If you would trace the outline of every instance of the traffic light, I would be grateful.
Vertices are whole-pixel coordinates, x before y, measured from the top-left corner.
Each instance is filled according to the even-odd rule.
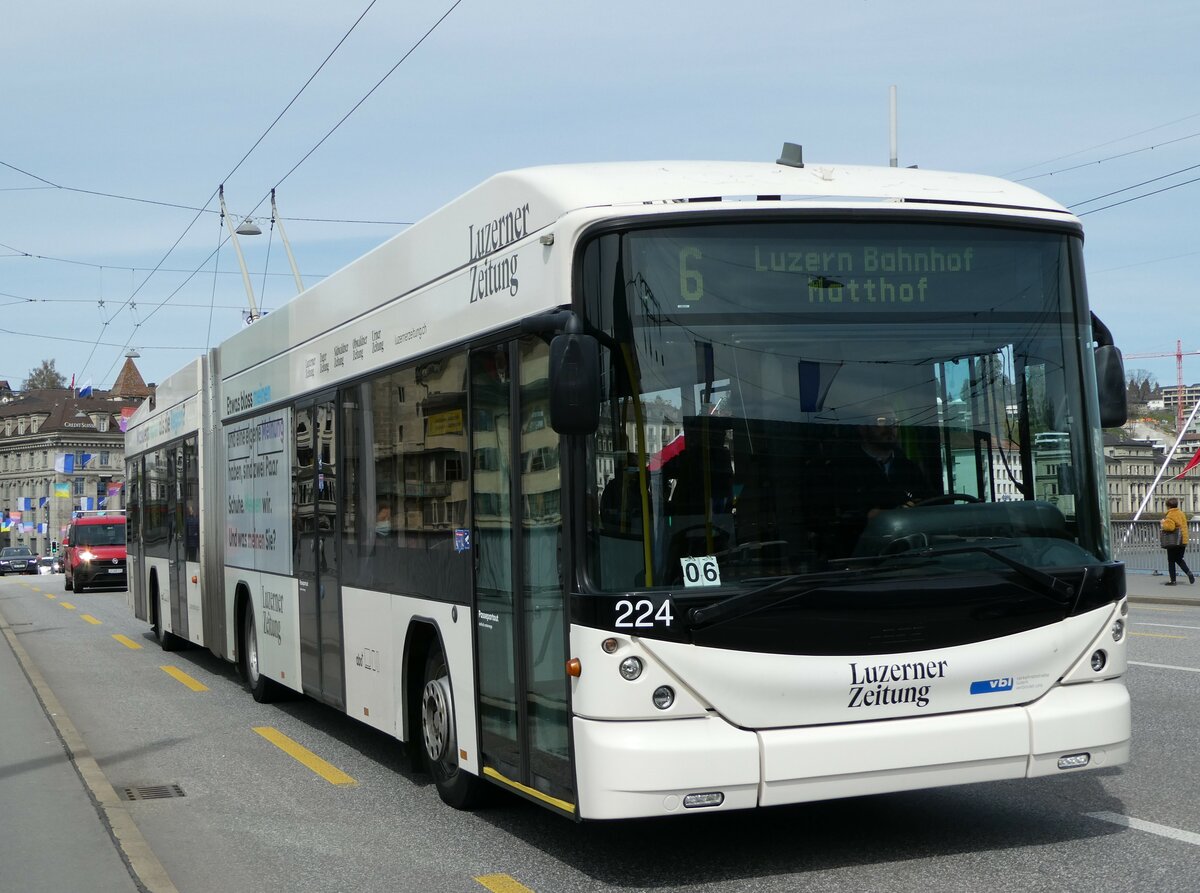
[[[59,545],[58,541],[52,540],[50,545],[51,549],[51,554],[56,555],[59,550]]]

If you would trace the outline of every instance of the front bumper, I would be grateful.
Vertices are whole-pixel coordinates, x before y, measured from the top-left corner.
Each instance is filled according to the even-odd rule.
[[[1078,770],[1057,768],[1060,757],[1081,753],[1089,754],[1088,769],[1119,765],[1129,760],[1131,720],[1129,695],[1121,680],[1055,687],[1031,704],[987,710],[871,722],[756,731],[736,728],[717,716],[675,720],[619,722],[575,719],[573,728],[578,774],[579,815],[586,819],[608,819],[749,808],[995,780],[1043,776]],[[721,792],[721,805],[689,810],[682,805],[687,794]]]
[[[72,580],[74,585],[92,586],[110,586],[122,588],[127,588],[127,571],[124,563],[115,566],[110,563],[99,562],[81,563],[72,571]]]

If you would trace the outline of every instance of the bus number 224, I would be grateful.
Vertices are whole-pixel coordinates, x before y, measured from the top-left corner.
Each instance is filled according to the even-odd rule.
[[[616,602],[617,617],[615,623],[616,628],[652,628],[660,623],[665,626],[671,626],[673,619],[669,599],[664,601],[656,608],[653,602],[647,599],[642,599],[635,602],[628,599],[621,599]]]

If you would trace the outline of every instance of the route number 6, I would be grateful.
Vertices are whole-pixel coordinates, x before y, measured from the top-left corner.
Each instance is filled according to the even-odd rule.
[[[714,556],[695,558],[681,558],[683,577],[685,587],[698,587],[717,586],[721,585],[718,561]]]

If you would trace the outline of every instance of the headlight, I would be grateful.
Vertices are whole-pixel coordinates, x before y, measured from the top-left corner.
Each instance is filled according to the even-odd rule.
[[[79,552],[79,558],[84,561],[90,562],[95,556],[95,554],[87,550]]]
[[[619,668],[620,674],[627,680],[632,681],[639,678],[643,670],[643,663],[637,656],[631,656],[626,658],[620,663]]]

